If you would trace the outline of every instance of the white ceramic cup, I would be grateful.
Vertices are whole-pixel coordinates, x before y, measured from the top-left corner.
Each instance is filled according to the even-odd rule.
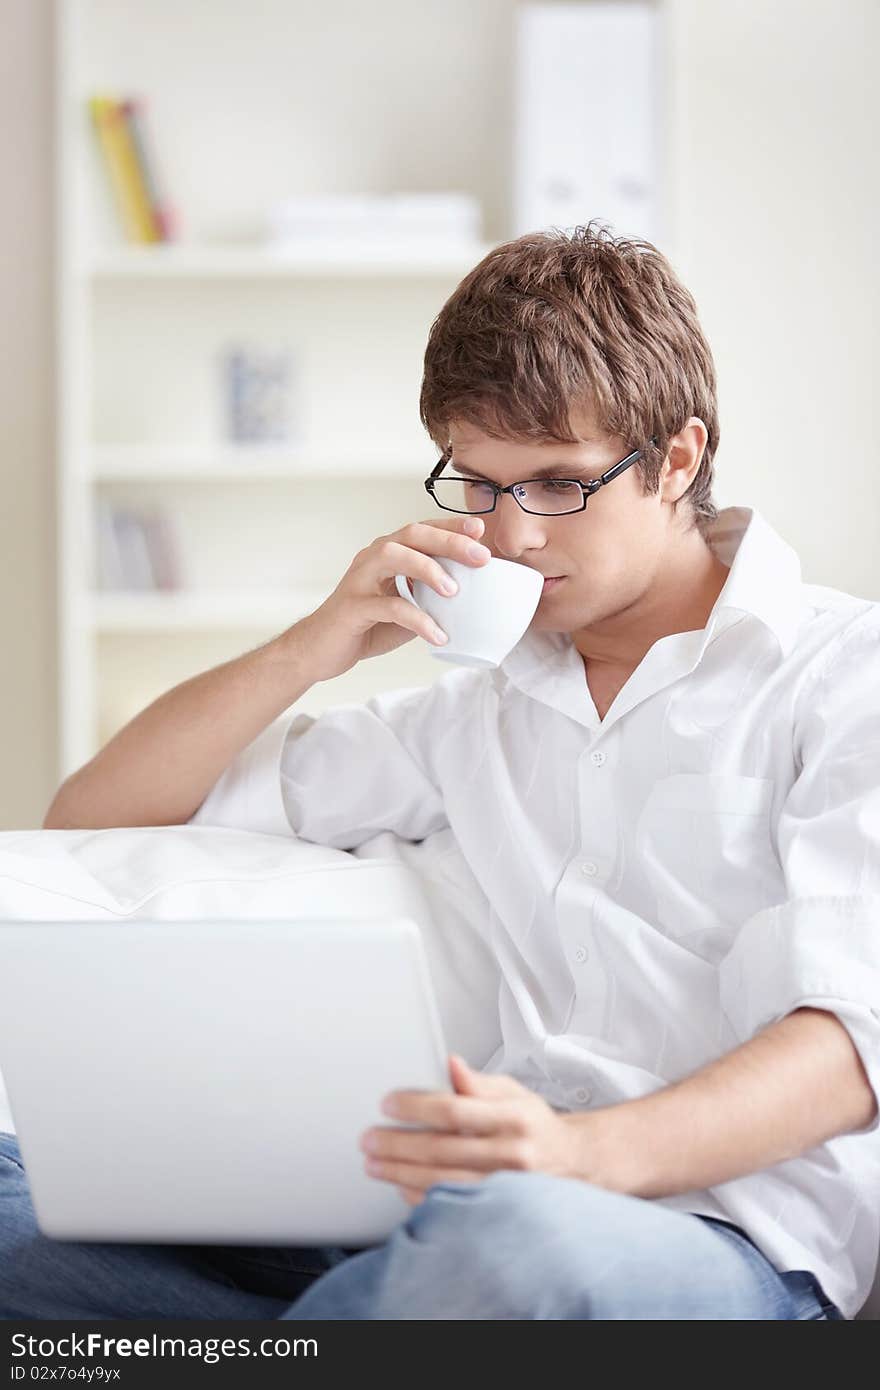
[[[493,557],[485,565],[473,567],[446,557],[436,557],[439,563],[458,583],[458,592],[451,596],[443,596],[423,581],[414,580],[411,594],[406,576],[396,574],[395,583],[399,594],[427,613],[448,636],[448,642],[440,647],[428,643],[431,654],[436,659],[473,667],[497,667],[525,633],[538,605],[543,587],[543,575],[521,564]]]

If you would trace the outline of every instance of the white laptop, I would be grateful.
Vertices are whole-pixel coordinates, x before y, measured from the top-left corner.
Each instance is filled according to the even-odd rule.
[[[402,1125],[381,1112],[380,1101],[391,1089],[451,1090],[441,1024],[420,932],[413,920],[349,920],[0,923],[0,1059],[39,1226],[48,1237],[78,1240],[357,1246],[382,1241],[411,1210],[393,1183],[366,1175],[358,1137],[372,1124]]]

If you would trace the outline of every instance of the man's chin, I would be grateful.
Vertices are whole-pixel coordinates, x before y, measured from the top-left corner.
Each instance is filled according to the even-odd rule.
[[[556,632],[569,634],[582,629],[589,624],[589,616],[582,613],[562,612],[554,612],[540,604],[530,624],[530,629],[534,631],[547,632]]]

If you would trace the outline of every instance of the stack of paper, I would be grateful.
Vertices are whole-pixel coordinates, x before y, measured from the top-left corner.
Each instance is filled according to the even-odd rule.
[[[477,199],[462,193],[409,193],[384,195],[364,194],[302,195],[285,199],[273,208],[270,215],[270,243],[276,246],[312,245],[329,241],[373,245],[390,242],[441,245],[474,243],[481,237],[481,210]]]

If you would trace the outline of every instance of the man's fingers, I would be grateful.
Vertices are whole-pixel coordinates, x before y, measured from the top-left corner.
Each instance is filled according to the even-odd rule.
[[[443,1136],[435,1131],[381,1130],[376,1131],[376,1146],[369,1156],[374,1163],[397,1162],[437,1165],[487,1172],[498,1166],[517,1166],[517,1154],[512,1142],[488,1143],[485,1138],[466,1138],[451,1134]]]
[[[404,1120],[439,1130],[474,1136],[517,1132],[521,1126],[523,1099],[514,1095],[507,1104],[504,1100],[461,1095],[457,1093],[428,1091],[420,1092],[396,1092],[394,1119]]]
[[[424,1190],[399,1184],[398,1190],[403,1198],[412,1206],[418,1205],[423,1199],[425,1194]]]

